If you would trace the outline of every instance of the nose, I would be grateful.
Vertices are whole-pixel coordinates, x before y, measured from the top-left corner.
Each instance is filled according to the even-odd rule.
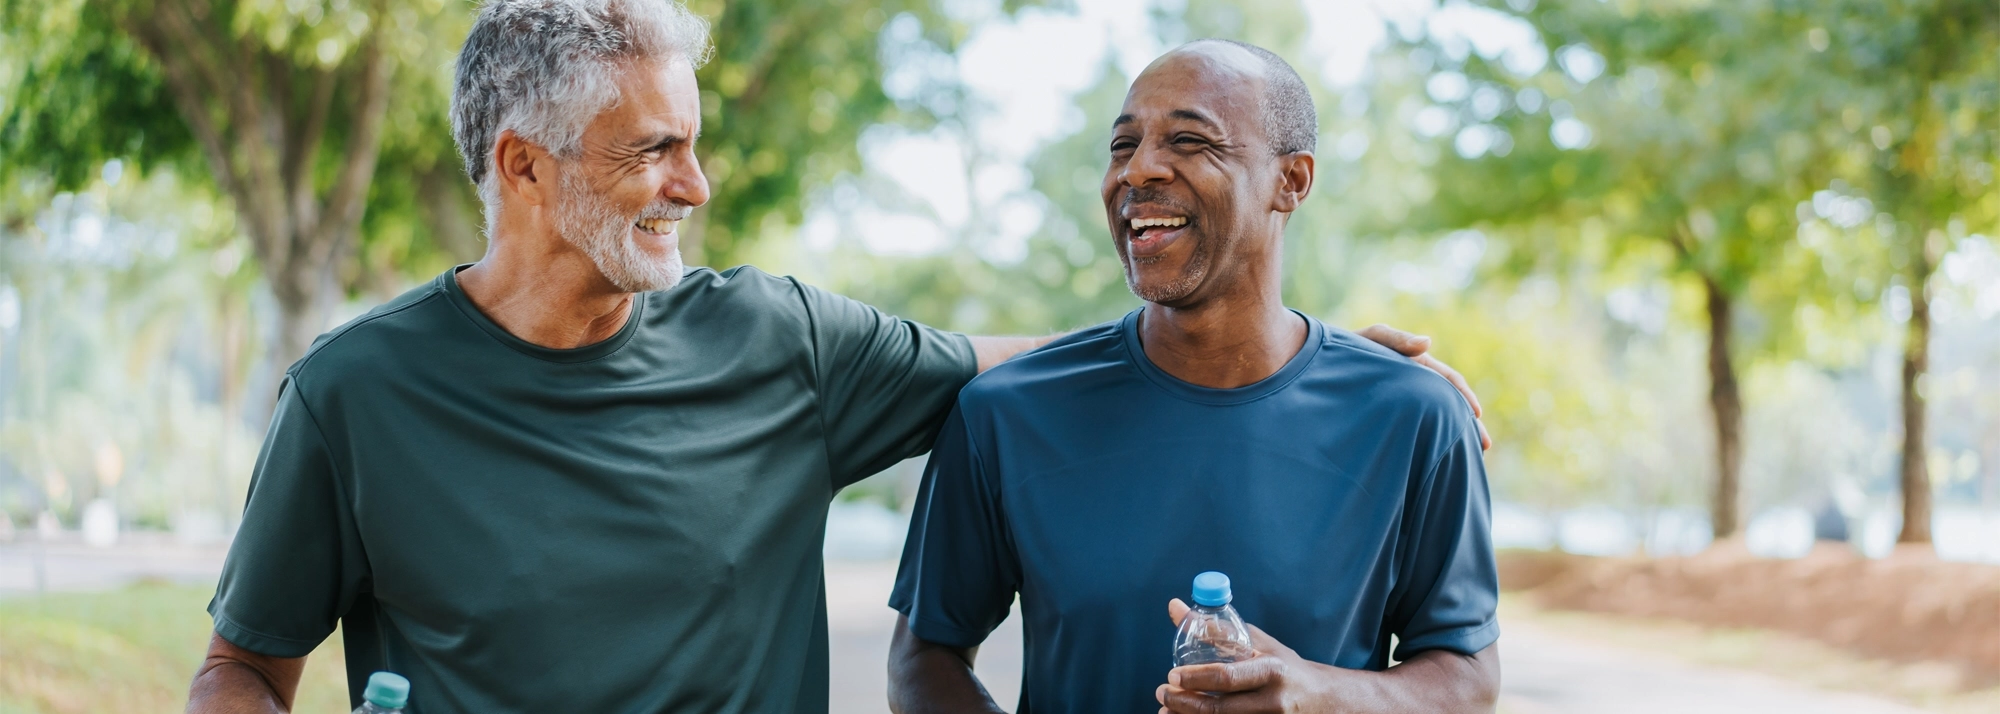
[[[709,183],[699,164],[699,162],[691,147],[676,154],[676,160],[668,163],[668,175],[661,188],[661,197],[693,207],[701,206],[709,200],[711,195]]]
[[[1120,173],[1119,180],[1128,186],[1137,187],[1153,183],[1170,181],[1173,175],[1164,150],[1150,142],[1145,142],[1136,148]]]

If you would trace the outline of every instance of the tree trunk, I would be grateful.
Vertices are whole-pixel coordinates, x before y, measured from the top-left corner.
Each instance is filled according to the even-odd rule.
[[[333,264],[299,271],[282,279],[293,283],[284,289],[274,290],[279,308],[279,333],[271,346],[269,369],[275,377],[279,377],[303,356],[317,336],[326,330],[343,293],[337,282]]]
[[[480,205],[467,194],[472,190],[455,163],[441,163],[419,176],[417,186],[421,214],[433,238],[455,261],[465,263],[479,261],[486,249]]]
[[[1704,276],[1710,322],[1708,360],[1711,385],[1709,396],[1716,434],[1715,453],[1718,468],[1712,508],[1712,526],[1715,539],[1720,540],[1735,535],[1740,526],[1740,471],[1742,456],[1742,405],[1734,367],[1730,354],[1730,343],[1733,320],[1731,298],[1714,279]]]
[[[160,66],[166,86],[202,153],[219,188],[231,198],[240,225],[280,308],[280,324],[269,355],[272,382],[301,357],[326,324],[344,295],[336,274],[354,248],[380,148],[395,61],[381,37],[382,6],[374,6],[370,31],[338,66],[299,65],[291,56],[237,33],[221,10],[205,2],[161,0],[121,21]],[[329,148],[340,152],[336,167],[323,173],[319,156]]]
[[[1931,323],[1929,310],[1931,295],[1929,280],[1935,264],[1928,248],[1931,237],[1921,232],[1916,239],[1918,249],[1912,259],[1911,311],[1908,323],[1901,377],[1901,406],[1904,434],[1901,463],[1900,486],[1903,498],[1903,521],[1898,543],[1931,543],[1931,488],[1927,465],[1926,400],[1919,386],[1928,368],[1928,350]]]

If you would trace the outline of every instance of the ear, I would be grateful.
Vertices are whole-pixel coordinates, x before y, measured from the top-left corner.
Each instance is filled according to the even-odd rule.
[[[534,206],[550,205],[555,197],[556,179],[553,158],[546,149],[521,137],[512,130],[503,131],[495,143],[493,169],[502,194],[510,193],[520,198],[524,205]]]
[[[1277,157],[1280,181],[1272,208],[1277,211],[1289,214],[1297,210],[1309,194],[1315,179],[1315,156],[1309,151],[1299,151]]]

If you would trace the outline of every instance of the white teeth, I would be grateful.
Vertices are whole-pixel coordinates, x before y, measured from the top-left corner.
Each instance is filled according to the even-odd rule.
[[[662,235],[673,232],[677,226],[677,221],[662,219],[648,219],[635,222],[635,225],[643,230],[653,233]]]
[[[1136,231],[1151,227],[1176,227],[1185,225],[1187,219],[1183,217],[1134,219],[1130,222],[1132,230]]]

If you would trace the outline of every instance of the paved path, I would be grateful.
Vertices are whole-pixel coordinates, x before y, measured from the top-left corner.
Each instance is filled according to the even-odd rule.
[[[1502,714],[1579,714],[1605,712],[1624,714],[1768,714],[1782,712],[1811,712],[1815,714],[1918,714],[1921,710],[1861,695],[1824,692],[1763,675],[1697,666],[1628,649],[1607,647],[1537,628],[1530,622],[1503,621],[1501,646],[1503,677]]]
[[[1856,695],[1823,692],[1760,675],[1695,666],[1633,650],[1603,646],[1536,627],[1531,620],[1504,622],[1502,714],[1636,714],[1812,712],[1816,714],[1912,714],[1919,710]],[[191,583],[212,582],[220,571],[222,550],[215,547],[186,547],[163,540],[124,543],[113,549],[96,549],[74,543],[52,543],[45,548],[29,543],[0,544],[0,595],[30,593],[40,584],[55,592],[111,589],[143,577]],[[830,633],[833,714],[875,714],[886,711],[885,662],[895,613],[886,607],[895,563],[836,561],[829,562],[827,572]],[[1018,697],[1021,657],[1019,617],[1010,617],[980,651],[975,668],[998,701],[1011,710]]]

